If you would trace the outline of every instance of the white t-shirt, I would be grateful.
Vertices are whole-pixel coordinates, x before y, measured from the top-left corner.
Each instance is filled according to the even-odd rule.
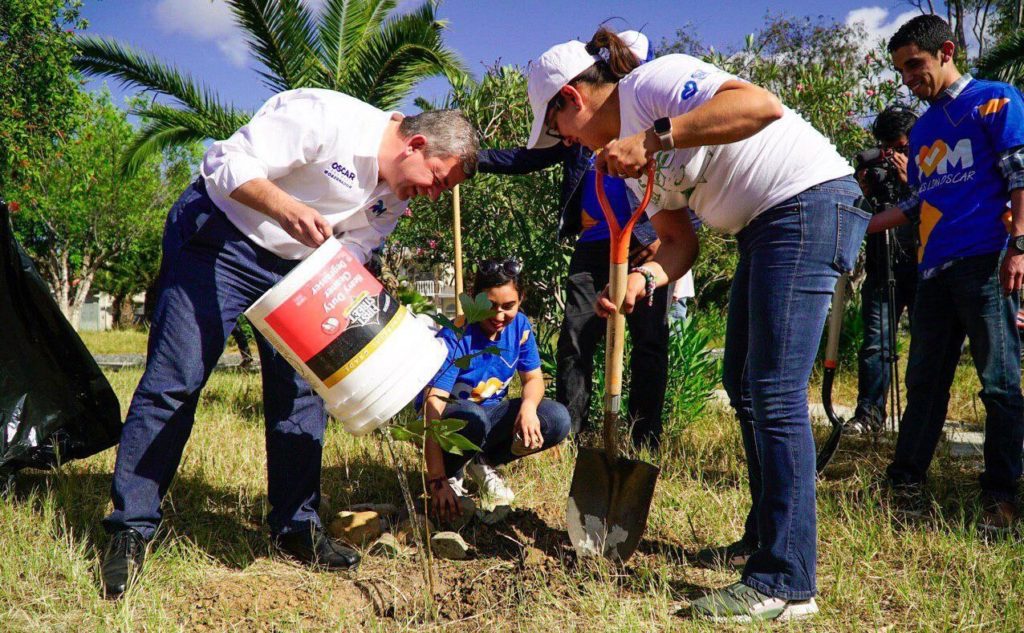
[[[785,107],[783,117],[749,138],[731,144],[680,149],[655,154],[656,182],[648,214],[653,216],[660,209],[692,208],[703,222],[719,230],[736,234],[760,213],[817,184],[852,174],[853,170],[827,139],[796,113]],[[658,58],[640,66],[619,82],[620,139],[650,128],[656,119],[684,114],[711,99],[723,83],[736,77],[716,67],[689,56],[675,54]],[[645,189],[636,179],[626,181],[639,197]]]
[[[230,198],[230,193],[245,182],[258,178],[267,178],[294,198],[314,208],[324,216],[341,242],[365,263],[371,251],[394,229],[407,206],[384,182],[378,183],[378,152],[390,114],[342,93],[320,89],[299,89],[280,93],[266,102],[248,123],[227,139],[213,143],[205,155],[201,169],[210,198],[239,230],[259,245],[285,259],[302,259],[313,250],[288,235],[278,223],[266,215]]]
[[[695,291],[692,271],[688,271],[674,283],[671,297],[673,301],[677,301],[683,298],[691,298],[695,297]]]

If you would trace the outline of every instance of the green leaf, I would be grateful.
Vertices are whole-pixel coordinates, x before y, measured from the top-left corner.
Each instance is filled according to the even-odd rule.
[[[446,452],[461,456],[463,454],[462,449],[453,442],[451,436],[443,436],[435,438],[435,439],[441,448]],[[454,437],[460,437],[459,435]]]
[[[448,435],[447,439],[451,441],[453,445],[463,450],[479,452],[482,449],[462,435],[455,433]]]
[[[400,426],[393,426],[389,428],[392,437],[396,440],[400,441],[419,440],[421,438],[404,427]]]
[[[492,317],[498,313],[492,308],[491,301],[487,298],[486,293],[479,293],[474,299],[464,293],[459,296],[460,305],[462,305],[467,324],[477,323]]]
[[[451,331],[456,334],[459,339],[464,335],[463,329],[456,326],[454,322],[444,315],[440,313],[430,315],[432,319],[442,327]]]
[[[405,427],[411,432],[419,435],[423,434],[425,427],[425,423],[422,417],[417,417],[409,422]]]
[[[446,434],[460,431],[468,424],[465,420],[451,418],[434,422],[431,426],[431,430],[441,434]]]

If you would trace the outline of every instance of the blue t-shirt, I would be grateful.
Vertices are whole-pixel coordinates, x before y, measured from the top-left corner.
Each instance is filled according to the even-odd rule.
[[[454,398],[473,401],[485,407],[496,405],[506,396],[509,384],[516,372],[528,372],[540,368],[539,352],[529,319],[520,311],[516,316],[502,331],[497,340],[492,341],[477,323],[469,325],[460,339],[454,331],[445,328],[437,335],[448,345],[448,356],[446,362],[432,380],[429,385],[450,393]],[[466,370],[455,366],[455,360],[481,351],[492,346],[497,347],[501,354],[485,353],[472,357]]]
[[[998,165],[1004,153],[1024,144],[1024,99],[1016,88],[1001,82],[971,80],[957,97],[952,99],[947,95],[930,106],[913,127],[910,136],[910,160],[908,164],[908,182],[920,199],[920,246],[918,252],[919,268],[924,273],[959,258],[1001,251],[1007,246],[1008,234],[1003,218],[1009,199],[1006,180]]]
[[[610,232],[597,196],[595,168],[592,161],[583,177],[582,208],[581,220],[582,228],[577,242],[591,242],[610,239]],[[606,196],[620,226],[624,225],[630,218],[634,210],[625,181],[619,178],[605,176],[604,185]]]

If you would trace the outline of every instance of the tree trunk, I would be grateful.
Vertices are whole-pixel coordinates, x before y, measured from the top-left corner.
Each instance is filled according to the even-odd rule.
[[[116,329],[126,329],[132,326],[134,319],[134,306],[129,292],[119,292],[114,295],[112,306],[112,315],[113,327]]]
[[[73,299],[71,306],[71,316],[69,319],[75,330],[78,331],[80,324],[82,308],[89,294],[95,273],[95,271],[91,271],[84,274],[75,288]]]

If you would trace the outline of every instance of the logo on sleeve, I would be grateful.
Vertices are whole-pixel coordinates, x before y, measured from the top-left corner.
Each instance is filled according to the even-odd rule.
[[[379,217],[387,211],[387,208],[383,200],[384,199],[378,199],[374,205],[370,209],[371,214],[375,217]]]
[[[681,98],[684,100],[687,100],[694,96],[697,92],[698,88],[696,81],[691,80],[687,81],[681,94]]]
[[[1010,98],[994,98],[977,107],[977,108],[982,117],[999,113],[1009,102]]]

